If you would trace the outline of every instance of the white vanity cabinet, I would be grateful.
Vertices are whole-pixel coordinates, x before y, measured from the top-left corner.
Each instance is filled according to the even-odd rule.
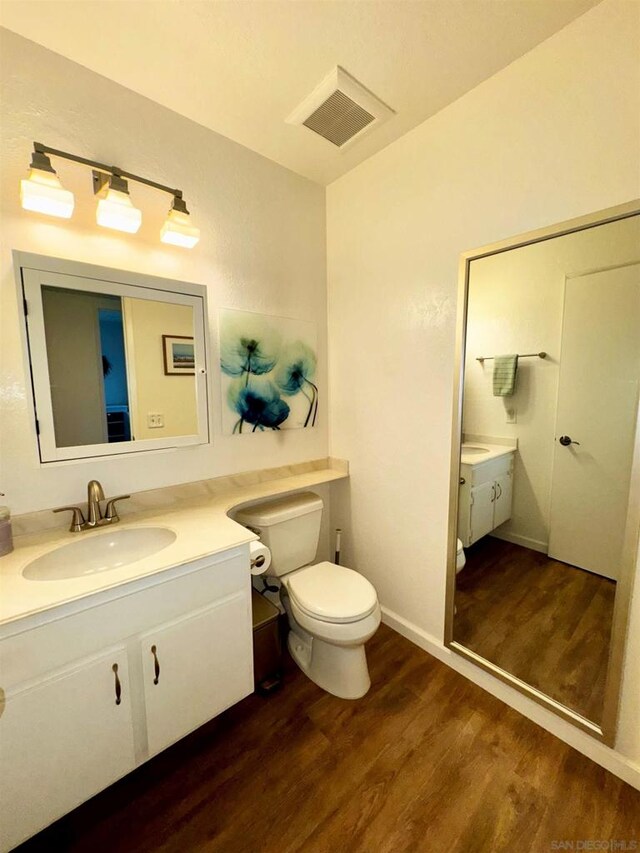
[[[0,819],[2,823],[3,849],[9,849],[28,835],[56,819],[134,768],[135,764],[131,701],[126,647],[119,646],[99,656],[77,662],[35,682],[6,691],[4,709],[0,722]]]
[[[468,547],[510,519],[512,506],[513,451],[482,463],[461,465],[461,477],[458,512],[458,536],[464,547]]]
[[[216,715],[246,694],[246,667],[239,652],[246,651],[241,632],[245,631],[246,613],[246,601],[244,595],[237,595],[169,624],[162,625],[145,634],[139,643],[142,658],[148,751],[150,756],[162,750]]]
[[[0,849],[6,852],[253,691],[251,596],[248,547],[244,546],[119,587],[3,627],[0,639]]]

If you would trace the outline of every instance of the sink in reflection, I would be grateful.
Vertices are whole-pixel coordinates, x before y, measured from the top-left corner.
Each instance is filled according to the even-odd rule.
[[[491,452],[486,448],[476,446],[463,444],[461,450],[461,454],[467,456],[476,455],[480,455],[485,454]]]
[[[118,529],[98,535],[91,535],[55,549],[30,562],[23,571],[23,575],[26,579],[45,581],[81,577],[121,567],[157,553],[172,544],[177,538],[176,533],[167,528],[155,527]]]

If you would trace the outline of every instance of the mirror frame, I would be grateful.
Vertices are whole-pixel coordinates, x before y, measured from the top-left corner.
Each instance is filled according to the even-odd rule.
[[[617,728],[629,613],[640,533],[640,405],[638,409],[629,500],[626,522],[621,570],[615,597],[602,721],[598,725],[457,642],[453,636],[456,580],[456,551],[462,420],[469,278],[471,261],[631,217],[640,214],[640,198],[627,203],[523,234],[463,253],[460,258],[457,310],[451,448],[451,471],[448,528],[447,571],[444,642],[447,648],[609,746],[614,746]]]
[[[211,443],[210,393],[207,366],[210,361],[208,330],[207,288],[201,285],[57,258],[21,252],[14,250],[13,254],[24,348],[25,368],[31,389],[31,401],[40,464],[44,465],[183,447]],[[79,291],[102,293],[192,306],[193,310],[195,354],[195,379],[198,432],[190,435],[170,436],[121,442],[57,447],[55,438],[52,401],[49,383],[41,288],[43,275],[48,277],[53,286],[68,287],[67,277],[77,278]],[[109,292],[104,285],[111,285]]]

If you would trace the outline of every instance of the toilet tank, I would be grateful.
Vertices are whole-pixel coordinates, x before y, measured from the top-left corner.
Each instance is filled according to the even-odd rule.
[[[311,563],[316,556],[319,540],[323,503],[321,498],[315,494],[307,492],[253,505],[232,513],[235,520],[257,532],[261,540],[271,551],[272,561],[267,574],[274,576],[281,576]]]

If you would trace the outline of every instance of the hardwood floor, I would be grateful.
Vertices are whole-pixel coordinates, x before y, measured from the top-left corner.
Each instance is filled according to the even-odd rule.
[[[541,553],[491,537],[484,537],[467,551],[467,564],[457,578],[454,636],[460,643],[591,720],[599,723],[602,712],[615,593],[615,582],[552,559]]]
[[[351,703],[323,693],[289,662],[282,691],[266,699],[254,694],[22,846],[21,853],[48,851],[143,853],[150,851],[220,853],[395,853],[421,851],[432,853],[520,853],[550,851],[553,843],[589,839],[637,840],[640,836],[640,793],[627,785],[383,625],[368,646],[373,687],[364,699]]]

